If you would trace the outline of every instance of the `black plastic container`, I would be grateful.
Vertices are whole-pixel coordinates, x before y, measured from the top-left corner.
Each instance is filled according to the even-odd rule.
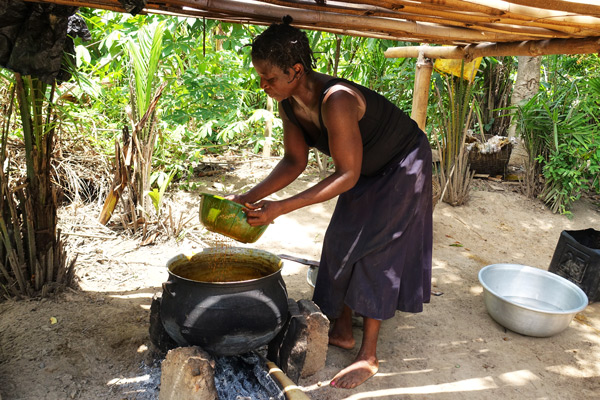
[[[572,231],[562,231],[561,235],[558,242],[549,268],[549,271],[565,278],[579,286],[586,294],[590,302],[600,301],[600,232],[590,228],[591,229]]]

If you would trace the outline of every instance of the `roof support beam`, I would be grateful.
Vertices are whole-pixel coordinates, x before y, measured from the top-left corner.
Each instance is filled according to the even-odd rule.
[[[167,11],[193,15],[203,12],[215,15],[227,16],[231,20],[239,19],[240,24],[252,19],[270,23],[280,21],[283,16],[290,15],[294,18],[294,25],[305,29],[320,30],[333,29],[353,31],[363,36],[370,37],[377,35],[387,34],[390,39],[402,41],[448,44],[462,44],[488,42],[513,42],[519,40],[535,40],[549,38],[565,38],[574,34],[570,28],[565,32],[539,27],[517,26],[505,29],[495,27],[491,24],[483,24],[464,23],[453,26],[443,25],[444,20],[439,23],[424,22],[408,19],[410,15],[404,15],[406,18],[391,18],[392,14],[386,17],[381,16],[344,14],[342,9],[336,9],[337,12],[323,11],[294,7],[294,2],[287,6],[254,0],[149,0],[143,12]],[[118,0],[31,0],[36,2],[100,8],[115,10],[122,7]]]
[[[600,5],[597,1],[595,2],[584,0],[574,1],[576,0],[567,0],[569,1],[561,0],[506,0],[508,3],[519,4],[524,6],[535,7],[542,9],[553,10],[584,15],[589,14],[600,18],[600,12],[598,9]]]
[[[304,29],[334,32],[338,34],[442,45],[453,45],[465,54],[453,54],[451,58],[472,58],[489,55],[515,55],[578,54],[599,52],[596,39],[600,37],[600,0],[378,0],[339,0],[327,2],[315,0],[148,0],[142,13],[158,13],[202,17],[237,23],[266,25],[280,21],[284,15],[289,14],[294,18],[294,26]],[[120,0],[23,0],[34,2],[90,7],[125,12]],[[573,11],[569,11],[569,5],[573,5]],[[548,8],[541,7],[547,3]]]
[[[538,41],[511,42],[505,43],[484,43],[475,45],[459,46],[416,46],[398,47],[390,48],[384,53],[386,58],[417,58],[422,51],[424,57],[435,59],[463,59],[466,61],[471,61],[476,58],[492,56],[496,57],[503,56],[536,56],[556,54],[588,54],[600,52],[600,37],[593,37],[582,39],[554,39]]]
[[[414,92],[411,115],[411,118],[416,121],[419,127],[425,132],[429,93],[429,90],[431,86],[431,78],[433,67],[431,59],[425,57],[420,52],[416,66],[416,70],[414,86]]]

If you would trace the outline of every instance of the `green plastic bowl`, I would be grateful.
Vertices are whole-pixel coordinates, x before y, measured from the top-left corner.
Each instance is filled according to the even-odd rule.
[[[259,239],[269,225],[259,226],[255,227],[248,224],[246,216],[243,210],[243,206],[237,203],[219,196],[203,193],[201,194],[200,219],[203,225],[210,231],[224,235],[243,243],[252,243]]]

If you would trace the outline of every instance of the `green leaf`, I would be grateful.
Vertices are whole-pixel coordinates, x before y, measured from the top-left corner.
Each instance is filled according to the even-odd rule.
[[[76,54],[76,63],[77,67],[81,67],[81,66],[84,61],[88,65],[91,61],[91,56],[88,50],[85,46],[81,45],[77,45],[75,49]]]
[[[151,191],[147,192],[147,194],[152,200],[153,205],[154,205],[157,215],[159,214],[161,200],[159,191],[156,188]]]
[[[134,86],[136,111],[136,115],[141,118],[148,108],[152,99],[155,82],[158,82],[157,76],[158,66],[161,56],[165,22],[154,25],[146,25],[138,32],[137,41],[130,39],[127,45],[132,64],[134,79]]]

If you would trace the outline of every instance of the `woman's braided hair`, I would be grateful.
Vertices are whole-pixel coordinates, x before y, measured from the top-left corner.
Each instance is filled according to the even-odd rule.
[[[273,24],[253,40],[251,55],[253,59],[255,59],[267,61],[285,71],[289,68],[298,63],[303,65],[307,74],[315,67],[315,59],[306,34],[300,30],[290,25],[293,20],[291,16],[287,15],[283,17],[281,24]]]

